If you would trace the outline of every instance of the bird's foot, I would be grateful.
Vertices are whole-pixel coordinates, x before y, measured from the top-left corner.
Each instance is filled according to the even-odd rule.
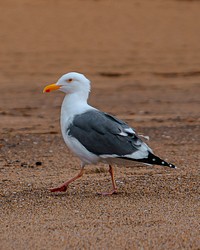
[[[69,185],[61,185],[61,186],[54,188],[50,189],[51,192],[65,192],[67,190],[68,186]]]
[[[96,193],[99,195],[105,196],[109,196],[114,194],[118,194],[117,189],[113,189],[115,190],[112,190],[108,192]]]

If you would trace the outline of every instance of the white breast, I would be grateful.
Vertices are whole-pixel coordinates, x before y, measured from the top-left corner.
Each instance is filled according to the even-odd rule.
[[[61,109],[61,117],[60,121],[61,125],[61,129],[64,140],[68,147],[74,154],[80,158],[83,163],[88,164],[94,164],[98,162],[99,161],[99,157],[94,154],[90,152],[75,138],[74,138],[68,134],[68,129],[69,125],[73,122],[74,116],[82,113],[94,108],[90,106],[85,102],[82,102],[80,99],[73,95],[73,100],[70,100],[71,96],[66,96],[63,101]]]

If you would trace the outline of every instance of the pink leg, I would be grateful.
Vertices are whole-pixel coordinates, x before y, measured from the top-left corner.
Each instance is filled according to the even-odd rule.
[[[117,194],[117,188],[114,177],[114,171],[112,166],[110,164],[109,167],[109,172],[111,176],[112,183],[113,189],[112,190],[108,192],[98,193],[98,194],[107,196],[108,195]]]
[[[82,177],[83,173],[84,173],[84,169],[82,167],[80,171],[76,176],[65,182],[61,185],[55,188],[50,189],[51,192],[65,192],[67,189],[69,184],[79,178]]]

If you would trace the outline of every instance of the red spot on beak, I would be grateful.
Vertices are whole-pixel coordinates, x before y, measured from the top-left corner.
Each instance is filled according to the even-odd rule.
[[[46,92],[50,92],[50,89],[47,89]]]

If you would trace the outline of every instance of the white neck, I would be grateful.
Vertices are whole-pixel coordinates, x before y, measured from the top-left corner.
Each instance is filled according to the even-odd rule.
[[[94,109],[94,108],[87,104],[87,98],[85,95],[85,99],[82,93],[76,92],[77,93],[73,93],[66,95],[63,101],[61,109],[61,116],[60,120],[61,124],[61,129],[64,137],[67,128],[72,121],[74,116],[81,113],[85,112],[90,109]]]
[[[88,109],[92,109],[94,108],[87,104],[88,93],[84,93],[85,95],[84,96],[82,92],[74,92],[76,93],[71,93],[66,95],[63,101],[61,109],[61,123],[64,122],[70,122],[69,120],[73,119],[74,115],[76,115],[84,112],[88,110]]]
[[[79,108],[77,107],[81,108],[79,107],[84,106],[87,104],[87,96],[83,96],[83,94],[81,93],[75,92],[77,93],[71,93],[66,95],[64,98],[62,105],[62,109],[63,109],[67,112],[74,111],[72,110]]]

